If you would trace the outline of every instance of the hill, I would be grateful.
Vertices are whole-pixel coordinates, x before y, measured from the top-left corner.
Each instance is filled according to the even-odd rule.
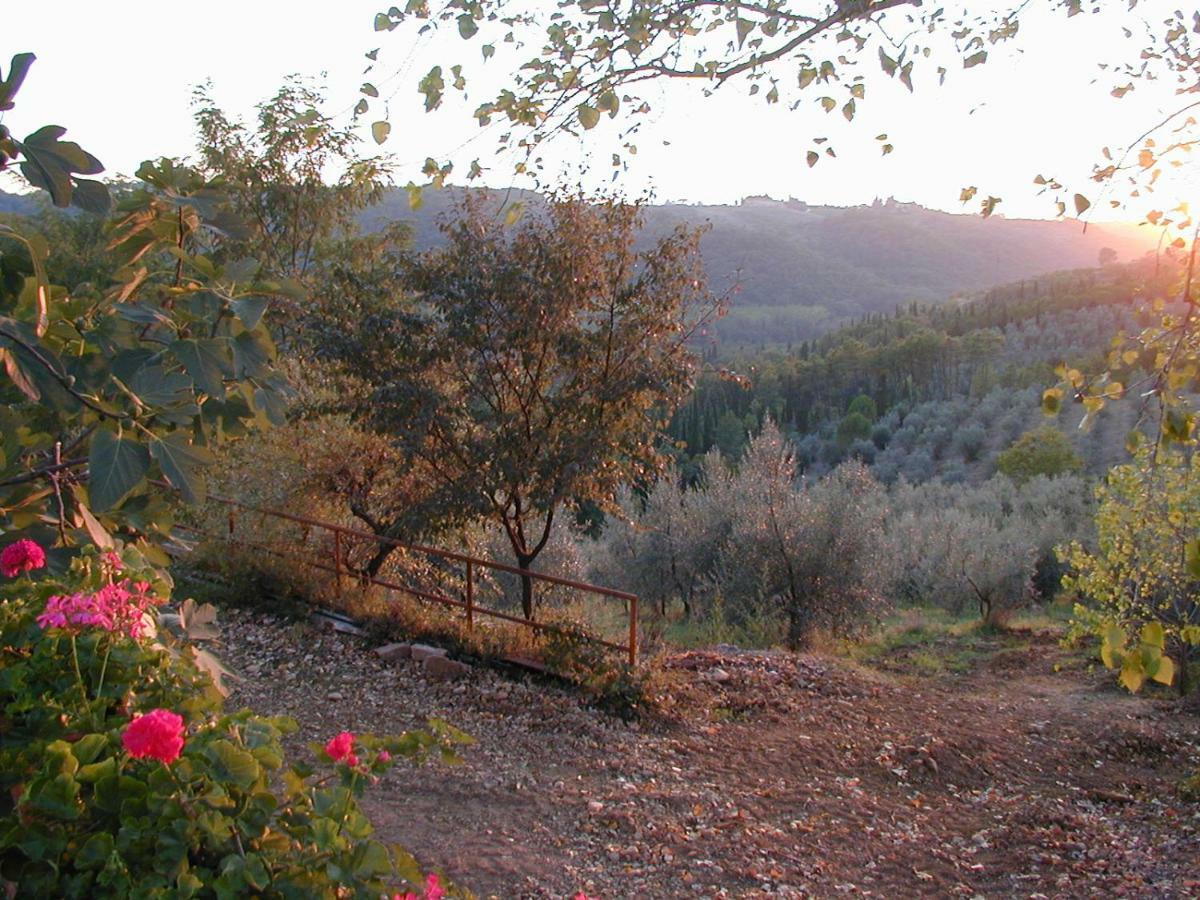
[[[722,365],[747,376],[741,384],[708,372],[672,424],[672,434],[693,457],[715,446],[733,458],[768,415],[795,438],[800,462],[815,475],[853,455],[871,465],[877,478],[890,484],[900,477],[914,483],[938,476],[944,480],[980,482],[995,472],[996,456],[1026,431],[1045,423],[1040,401],[1042,390],[1057,381],[1054,366],[1065,360],[1090,371],[1100,370],[1114,334],[1136,330],[1144,324],[1140,297],[1168,297],[1179,263],[1165,258],[1156,266],[1152,260],[1056,273],[993,288],[950,303],[903,305],[889,314],[870,314],[793,348],[751,346],[721,355]],[[1111,404],[1092,429],[1078,429],[1083,409],[1073,406],[1056,420],[1092,474],[1097,475],[1126,456],[1125,437],[1138,423],[1138,403]],[[850,415],[858,397],[867,402],[867,419]]]
[[[854,208],[811,206],[801,201],[751,197],[736,205],[651,205],[646,210],[646,235],[663,235],[679,224],[712,227],[702,246],[711,285],[718,293],[739,285],[731,314],[718,325],[718,336],[727,343],[783,343],[811,338],[864,313],[891,312],[897,304],[939,302],[956,293],[979,291],[997,285],[1062,270],[1096,266],[1101,248],[1112,248],[1120,261],[1136,258],[1154,245],[1150,234],[1129,226],[1095,225],[1085,229],[1077,222],[1007,219],[1002,216],[955,215],[889,200]],[[393,190],[361,219],[369,230],[396,220],[412,223],[416,248],[426,249],[438,243],[437,223],[464,197],[463,188],[424,191],[422,207],[410,211],[406,193]],[[539,195],[517,191],[492,194],[492,202],[540,203]]]
[[[810,339],[867,314],[892,311],[898,304],[941,302],[951,295],[981,291],[993,286],[1063,270],[1096,266],[1101,249],[1110,247],[1121,261],[1137,258],[1153,246],[1153,235],[1130,226],[1096,225],[1084,230],[1078,222],[1025,220],[950,214],[890,200],[859,207],[812,206],[800,201],[750,197],[735,205],[656,204],[646,207],[646,240],[669,232],[678,225],[711,227],[701,246],[711,285],[719,293],[737,289],[730,314],[717,325],[717,337],[725,346],[783,344]],[[394,220],[411,224],[416,248],[422,250],[438,245],[438,225],[463,199],[468,189],[452,187],[422,192],[422,206],[412,211],[405,190],[393,189],[361,216],[362,227],[373,231]],[[0,213],[29,214],[39,209],[34,198],[0,191]],[[535,207],[543,198],[528,191],[488,192],[490,203],[522,202]]]

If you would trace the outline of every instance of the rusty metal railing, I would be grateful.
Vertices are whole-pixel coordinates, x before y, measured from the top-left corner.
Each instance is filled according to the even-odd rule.
[[[630,666],[636,668],[638,661],[638,597],[630,593],[521,568],[467,554],[381,536],[368,531],[274,509],[253,506],[234,499],[209,494],[208,500],[225,505],[228,510],[226,535],[217,534],[191,525],[176,523],[173,528],[214,540],[223,540],[298,562],[311,568],[333,573],[339,593],[346,576],[362,585],[371,584],[433,603],[462,610],[468,632],[474,629],[476,616],[489,617],[540,632],[562,632],[561,628],[551,623],[541,623],[478,604],[476,594],[476,575],[480,569],[506,573],[626,603],[628,615],[628,639],[624,644],[590,636],[584,638],[592,643],[624,653]],[[463,566],[464,588],[461,599],[353,570],[346,564],[344,542],[347,537],[388,546]],[[286,552],[243,536],[238,531],[238,510],[264,517],[292,522],[310,529],[321,529],[333,535],[333,564],[305,555]]]

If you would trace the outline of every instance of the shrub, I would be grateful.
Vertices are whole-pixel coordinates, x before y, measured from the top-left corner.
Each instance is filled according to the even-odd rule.
[[[750,445],[731,488],[730,514],[733,525],[717,566],[716,586],[725,599],[730,619],[777,609],[787,621],[787,643],[794,648],[806,645],[816,629],[826,629],[838,635],[856,634],[869,625],[883,600],[884,570],[883,546],[884,494],[861,463],[845,463],[817,485],[796,487],[796,466],[789,446],[770,422]]]
[[[1083,470],[1083,462],[1062,432],[1053,426],[1044,426],[1025,433],[1006,450],[998,455],[996,461],[998,471],[1006,475],[1015,482],[1022,483],[1039,475],[1050,477],[1077,472]]]
[[[1143,447],[1131,464],[1114,467],[1097,490],[1097,547],[1093,553],[1076,541],[1063,549],[1060,556],[1074,570],[1063,583],[1078,593],[1082,602],[1075,607],[1075,633],[1093,632],[1123,650],[1125,641],[1110,640],[1113,628],[1141,633],[1147,625],[1161,626],[1164,649],[1177,662],[1177,684],[1182,693],[1190,687],[1189,668],[1200,656],[1200,574],[1190,551],[1200,516],[1200,455],[1160,454],[1157,463]],[[1123,680],[1130,684],[1139,675],[1155,677],[1142,662],[1142,654],[1131,653],[1122,657]]]
[[[344,735],[316,751],[321,766],[286,765],[280,738],[298,727],[291,719],[224,712],[217,683],[196,664],[202,657],[158,627],[156,609],[171,588],[167,577],[148,569],[135,548],[119,553],[84,550],[61,579],[28,572],[0,587],[0,875],[16,896],[339,897],[376,898],[395,889],[428,889],[427,896],[441,896],[444,890],[433,877],[426,881],[411,858],[370,839],[372,828],[357,804],[365,787],[399,759],[420,761],[436,753],[447,753],[465,737],[444,724],[394,737]]]

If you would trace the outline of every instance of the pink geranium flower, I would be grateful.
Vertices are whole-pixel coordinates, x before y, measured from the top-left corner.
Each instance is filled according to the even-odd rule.
[[[151,593],[151,587],[148,583],[123,581],[105,586],[91,594],[54,595],[49,598],[43,611],[36,619],[42,629],[55,628],[78,631],[87,628],[98,628],[115,633],[123,633],[136,640],[144,636],[147,626],[147,610],[163,601]]]
[[[346,760],[349,765],[356,765],[358,760],[353,753],[354,735],[349,732],[342,732],[328,741],[325,747],[325,751],[329,757],[335,761]]]
[[[36,570],[45,566],[46,560],[44,550],[35,542],[28,539],[22,539],[7,546],[0,553],[0,572],[6,577],[13,578],[25,572]]]
[[[166,709],[156,709],[148,713],[134,718],[123,732],[122,741],[127,752],[134,758],[152,757],[168,765],[179,757],[184,744],[184,723],[182,717]]]
[[[447,896],[446,890],[440,885],[440,881],[437,875],[432,874],[427,876],[425,887],[423,895],[419,896],[411,891],[404,894],[396,893],[392,895],[392,900],[423,900],[440,900]]]

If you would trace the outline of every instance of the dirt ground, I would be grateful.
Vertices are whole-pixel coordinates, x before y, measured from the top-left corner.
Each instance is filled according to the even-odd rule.
[[[733,650],[679,653],[664,659],[664,715],[629,725],[584,706],[576,696],[552,685],[478,669],[459,682],[430,682],[414,663],[382,664],[361,639],[317,631],[258,614],[229,612],[221,655],[241,675],[230,703],[295,716],[302,724],[295,751],[344,729],[391,734],[441,716],[478,739],[463,751],[463,766],[396,769],[365,801],[381,838],[402,843],[422,861],[482,897],[571,897],[583,890],[592,898],[743,897],[1200,897],[1200,805],[1180,799],[1176,786],[1181,775],[1200,768],[1200,716],[1169,699],[1123,696],[1105,671],[1093,671],[1059,650],[1050,635],[999,645],[961,674],[912,675],[901,664],[870,669],[824,657]]]

